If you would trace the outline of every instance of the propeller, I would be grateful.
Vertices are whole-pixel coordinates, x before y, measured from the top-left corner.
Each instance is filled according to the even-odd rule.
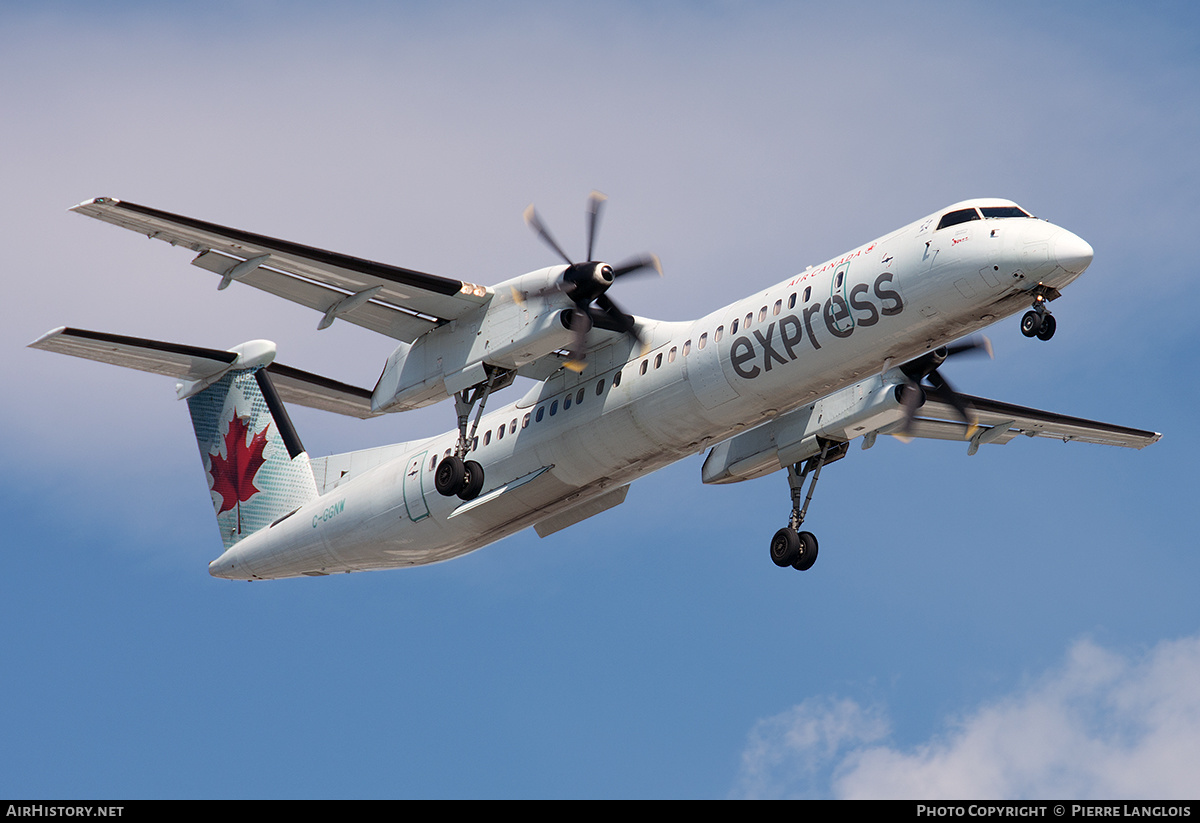
[[[583,369],[587,334],[593,326],[626,334],[644,344],[633,317],[622,310],[606,293],[617,279],[632,274],[654,271],[662,275],[661,263],[656,255],[648,254],[632,258],[616,266],[594,260],[593,256],[600,218],[607,197],[594,190],[587,200],[587,260],[576,263],[566,254],[541,220],[531,203],[524,212],[525,223],[566,262],[567,266],[558,283],[535,294],[543,297],[560,291],[575,304],[564,318],[564,323],[574,334],[568,367],[578,371]]]
[[[906,381],[900,398],[905,412],[905,423],[897,437],[907,442],[911,440],[917,411],[924,401],[925,392],[920,384],[923,380],[954,408],[960,417],[968,425],[967,437],[973,436],[978,426],[978,420],[974,410],[939,372],[939,367],[950,357],[961,354],[982,352],[993,358],[992,343],[985,335],[967,339],[955,344],[938,348],[900,367],[900,371],[905,375]]]

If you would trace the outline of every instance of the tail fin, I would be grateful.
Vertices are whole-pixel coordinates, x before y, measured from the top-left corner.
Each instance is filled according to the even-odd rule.
[[[32,347],[171,376],[186,381],[179,386],[178,397],[186,397],[225,549],[319,496],[310,463],[268,372],[275,355],[275,345],[269,341],[254,341],[223,351],[61,327],[36,340]],[[289,395],[303,397],[307,404],[362,416],[365,392],[286,367],[279,367]]]
[[[308,458],[267,373],[261,367],[231,370],[216,382],[187,399],[202,461],[210,484],[213,504],[225,549],[319,496]]]

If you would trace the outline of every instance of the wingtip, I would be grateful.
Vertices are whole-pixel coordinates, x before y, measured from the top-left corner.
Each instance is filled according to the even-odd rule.
[[[115,198],[101,196],[84,201],[73,206],[69,207],[68,211],[82,212],[90,207],[119,204],[121,201]]]
[[[64,326],[60,326],[49,331],[27,345],[27,347],[34,348],[43,348],[41,344],[50,339],[58,336],[68,328]]]

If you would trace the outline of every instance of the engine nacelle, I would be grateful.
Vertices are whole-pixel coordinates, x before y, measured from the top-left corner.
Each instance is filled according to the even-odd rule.
[[[710,452],[702,468],[703,483],[722,484],[757,478],[821,453],[820,439],[846,442],[904,419],[904,410],[901,399],[903,385],[876,375],[779,417],[750,431],[744,432],[715,446]]]
[[[432,329],[411,344],[401,342],[388,359],[372,396],[372,410],[377,411],[405,411],[433,404],[458,392],[487,381],[486,365],[514,371],[571,344],[573,334],[562,321],[561,314],[571,302],[553,288],[565,267],[557,266],[527,274],[496,286],[491,300],[476,312]]]

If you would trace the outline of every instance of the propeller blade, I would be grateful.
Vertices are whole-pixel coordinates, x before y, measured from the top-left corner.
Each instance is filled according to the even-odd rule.
[[[905,424],[897,438],[903,442],[911,442],[916,414],[923,400],[923,392],[915,382],[907,382],[904,387],[901,399],[905,415]]]
[[[562,293],[563,289],[561,283],[556,284],[532,291],[519,291],[514,288],[511,291],[514,302],[522,306],[529,298],[537,298],[539,299]]]
[[[539,218],[532,203],[531,203],[524,212],[524,218],[527,225],[548,245],[554,250],[565,260],[568,265],[573,265],[573,262],[565,253],[550,234]]]
[[[968,427],[967,437],[973,436],[978,427],[978,420],[972,408],[964,402],[961,396],[945,378],[941,376],[937,370],[933,370],[927,377],[930,384],[943,395],[947,402],[951,404]]]
[[[598,229],[600,214],[607,197],[598,191],[594,191],[589,195],[588,206],[588,233],[586,261],[590,262],[594,259],[593,254],[594,244]]]
[[[613,275],[615,279],[625,275],[644,270],[653,270],[661,277],[663,274],[661,264],[657,255],[651,254],[647,254],[626,261],[620,265],[613,267]]]
[[[992,344],[989,338],[982,336],[977,337],[973,337],[963,341],[946,347],[947,357],[962,353],[973,351],[982,351],[987,354],[989,358],[994,359],[994,353]]]
[[[595,300],[596,304],[604,313],[622,332],[631,336],[639,343],[644,342],[637,330],[636,322],[633,317],[622,311],[612,299],[605,294],[601,294]]]
[[[569,354],[569,359],[563,364],[568,368],[577,372],[582,372],[585,367],[586,349],[586,337],[593,325],[591,317],[585,310],[577,307],[571,310],[569,325],[570,329],[573,333],[573,338]]]

